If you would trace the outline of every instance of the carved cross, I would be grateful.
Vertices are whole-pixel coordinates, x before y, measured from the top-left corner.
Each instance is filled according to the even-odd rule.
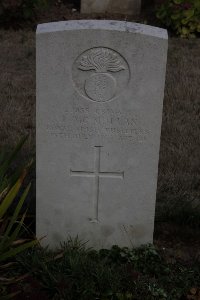
[[[98,216],[99,196],[99,186],[100,188],[99,179],[102,178],[116,178],[123,179],[124,177],[124,172],[101,172],[100,170],[101,150],[102,146],[95,146],[94,157],[94,171],[74,171],[70,169],[70,175],[73,176],[89,177],[94,178],[95,182],[94,187],[94,198],[93,202],[94,210],[94,215],[92,219],[91,218],[91,222],[98,222]]]

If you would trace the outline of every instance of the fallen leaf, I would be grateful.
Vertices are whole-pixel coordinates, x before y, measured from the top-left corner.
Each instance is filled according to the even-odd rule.
[[[192,295],[196,295],[197,291],[197,289],[198,288],[194,287],[190,289],[190,292]]]

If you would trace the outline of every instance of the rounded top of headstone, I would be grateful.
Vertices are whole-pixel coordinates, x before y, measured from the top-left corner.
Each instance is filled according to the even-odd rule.
[[[168,39],[168,37],[167,30],[162,28],[155,27],[138,23],[128,22],[124,21],[108,20],[73,20],[71,21],[65,21],[55,22],[40,24],[37,27],[37,34],[52,32],[62,31],[69,30],[105,30],[118,31],[130,33],[138,33],[164,39]]]

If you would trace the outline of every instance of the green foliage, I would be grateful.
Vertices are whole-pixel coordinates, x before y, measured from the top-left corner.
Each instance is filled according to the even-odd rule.
[[[200,31],[200,0],[163,0],[161,4],[157,8],[157,12],[156,14],[157,18],[161,20],[163,24],[175,31],[178,36],[185,37],[195,37]]]
[[[26,139],[27,138],[23,138],[19,143],[11,154],[7,155],[5,151],[0,152],[0,264],[6,261],[15,256],[19,253],[30,247],[34,246],[37,242],[36,240],[32,240],[27,242],[27,240],[19,239],[23,225],[26,213],[19,217],[22,207],[29,191],[31,186],[31,183],[27,186],[21,196],[18,195],[21,191],[21,187],[27,172],[27,171],[31,164],[27,165],[23,170],[19,177],[19,170],[9,175],[10,167],[12,163],[15,159]],[[17,197],[19,199],[12,215],[8,213],[9,209],[13,204]],[[2,286],[0,283],[0,290],[4,288]],[[9,296],[5,296],[5,299],[9,299]]]
[[[11,218],[7,213],[9,209],[18,195],[24,179],[26,175],[27,171],[31,164],[27,165],[22,171],[20,176],[18,176],[19,170],[18,170],[13,174],[9,175],[9,169],[12,163],[15,159],[22,146],[28,137],[24,137],[19,143],[13,151],[8,156],[3,150],[0,154],[0,262],[1,262],[13,256],[31,246],[36,243],[36,241],[32,241],[28,243],[23,243],[17,247],[13,247],[14,244],[16,244],[16,240],[20,233],[23,223],[26,214],[24,214],[18,222],[19,214],[29,191],[31,184],[28,185],[19,199],[17,205]]]
[[[188,293],[192,286],[197,286],[200,281],[200,266],[198,262],[194,267],[184,266],[177,262],[177,264],[169,265],[155,247],[151,245],[144,246],[136,249],[120,248],[114,245],[110,250],[102,249],[98,251],[91,249],[86,249],[84,245],[77,240],[73,241],[70,239],[67,243],[63,244],[57,252],[52,252],[47,249],[37,248],[31,249],[18,256],[19,265],[23,272],[32,270],[32,277],[39,282],[42,289],[45,290],[50,299],[59,300],[63,299],[68,300],[86,300],[90,299],[103,300],[129,300],[140,299],[151,300],[156,299],[163,300],[165,299],[170,300],[179,299]]]
[[[20,19],[29,20],[35,17],[38,11],[47,7],[49,0],[2,0],[0,4],[0,16],[2,19],[2,21],[6,21],[7,22],[12,20],[13,19]]]

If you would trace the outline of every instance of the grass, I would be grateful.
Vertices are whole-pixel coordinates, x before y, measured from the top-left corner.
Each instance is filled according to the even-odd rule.
[[[200,39],[194,40],[175,39],[169,39],[169,46],[167,70],[163,117],[161,140],[160,156],[158,180],[157,201],[164,205],[164,210],[168,206],[177,207],[182,207],[186,202],[190,202],[194,207],[200,203],[200,170],[199,166],[200,156],[200,91],[199,87],[200,83]]]
[[[0,78],[0,107],[1,111],[0,126],[0,147],[5,146],[14,147],[19,139],[26,134],[29,134],[29,139],[24,147],[23,156],[30,156],[30,153],[34,153],[35,147],[35,46],[34,33],[30,31],[0,31],[0,67],[1,71]]]
[[[150,300],[156,299],[160,300],[191,299],[198,299],[200,278],[200,261],[195,261],[189,265],[185,265],[181,260],[167,260],[164,249],[159,250],[151,245],[143,246],[137,249],[120,248],[114,245],[111,250],[101,249],[99,252],[92,249],[87,249],[84,244],[76,240],[69,239],[60,249],[54,252],[37,247],[27,251],[17,257],[15,267],[11,269],[7,268],[7,273],[13,277],[19,278],[11,288],[7,287],[12,292],[20,291],[19,298],[13,299],[40,299],[91,300],[129,300],[133,299]],[[186,298],[192,293],[195,298]]]

